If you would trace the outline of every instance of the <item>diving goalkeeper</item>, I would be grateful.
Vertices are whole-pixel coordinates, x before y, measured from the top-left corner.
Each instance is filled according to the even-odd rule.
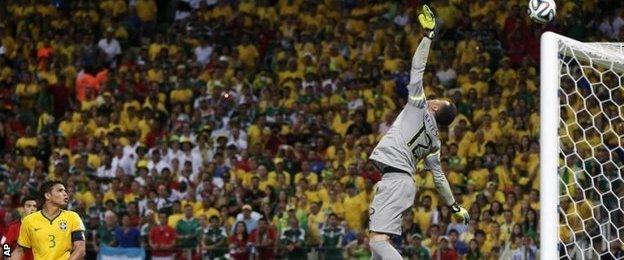
[[[424,159],[425,165],[433,174],[435,185],[442,200],[450,209],[454,217],[464,223],[469,221],[469,213],[455,201],[448,182],[440,167],[440,144],[437,125],[448,126],[454,119],[457,112],[456,106],[446,99],[426,100],[422,81],[431,42],[436,35],[436,27],[438,23],[429,7],[425,5],[422,12],[418,17],[419,22],[426,32],[413,56],[408,87],[409,95],[407,103],[389,130],[382,138],[369,157],[383,175],[381,180],[377,185],[377,189],[370,208],[370,246],[374,259],[402,259],[401,255],[389,242],[390,235],[401,235],[402,214],[413,205],[416,189],[412,175],[419,160]]]

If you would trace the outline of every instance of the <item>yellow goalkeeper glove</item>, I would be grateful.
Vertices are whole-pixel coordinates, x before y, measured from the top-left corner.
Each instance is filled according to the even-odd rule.
[[[436,28],[437,23],[436,18],[432,10],[426,5],[424,5],[422,11],[418,16],[418,19],[420,24],[426,31],[425,36],[431,39],[435,37],[437,26]]]
[[[468,211],[462,207],[457,204],[457,202],[454,203],[454,204],[450,206],[450,211],[455,219],[460,222],[466,225],[467,225],[470,219],[470,217]]]

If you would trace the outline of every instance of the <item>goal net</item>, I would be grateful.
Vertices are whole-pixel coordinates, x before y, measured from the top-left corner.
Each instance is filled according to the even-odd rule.
[[[624,242],[624,86],[624,43],[584,43],[550,32],[542,34],[541,51],[541,76],[540,97],[541,133],[540,178],[541,182],[540,241],[541,259],[617,259]]]

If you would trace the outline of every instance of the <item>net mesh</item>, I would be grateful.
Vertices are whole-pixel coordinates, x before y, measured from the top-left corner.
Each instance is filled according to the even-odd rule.
[[[559,94],[560,110],[560,126],[559,130],[560,152],[559,174],[560,186],[560,227],[559,231],[561,259],[618,259],[618,254],[624,242],[624,89],[622,84],[624,79],[624,43],[598,43],[588,44],[561,40],[559,61],[561,70]]]

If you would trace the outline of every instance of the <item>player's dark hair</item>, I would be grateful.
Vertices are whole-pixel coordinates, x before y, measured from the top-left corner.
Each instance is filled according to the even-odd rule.
[[[25,197],[21,200],[21,204],[22,206],[25,205],[26,202],[29,201],[37,201],[37,199],[31,196],[27,196]]]
[[[437,123],[442,126],[447,126],[451,124],[455,118],[457,114],[457,109],[455,105],[450,101],[446,100],[449,102],[449,105],[441,105],[435,113],[435,118]]]
[[[64,186],[66,185],[63,182],[59,181],[45,181],[40,187],[39,191],[39,195],[42,201],[45,202],[45,194],[51,192],[52,189],[55,185],[60,184]]]

